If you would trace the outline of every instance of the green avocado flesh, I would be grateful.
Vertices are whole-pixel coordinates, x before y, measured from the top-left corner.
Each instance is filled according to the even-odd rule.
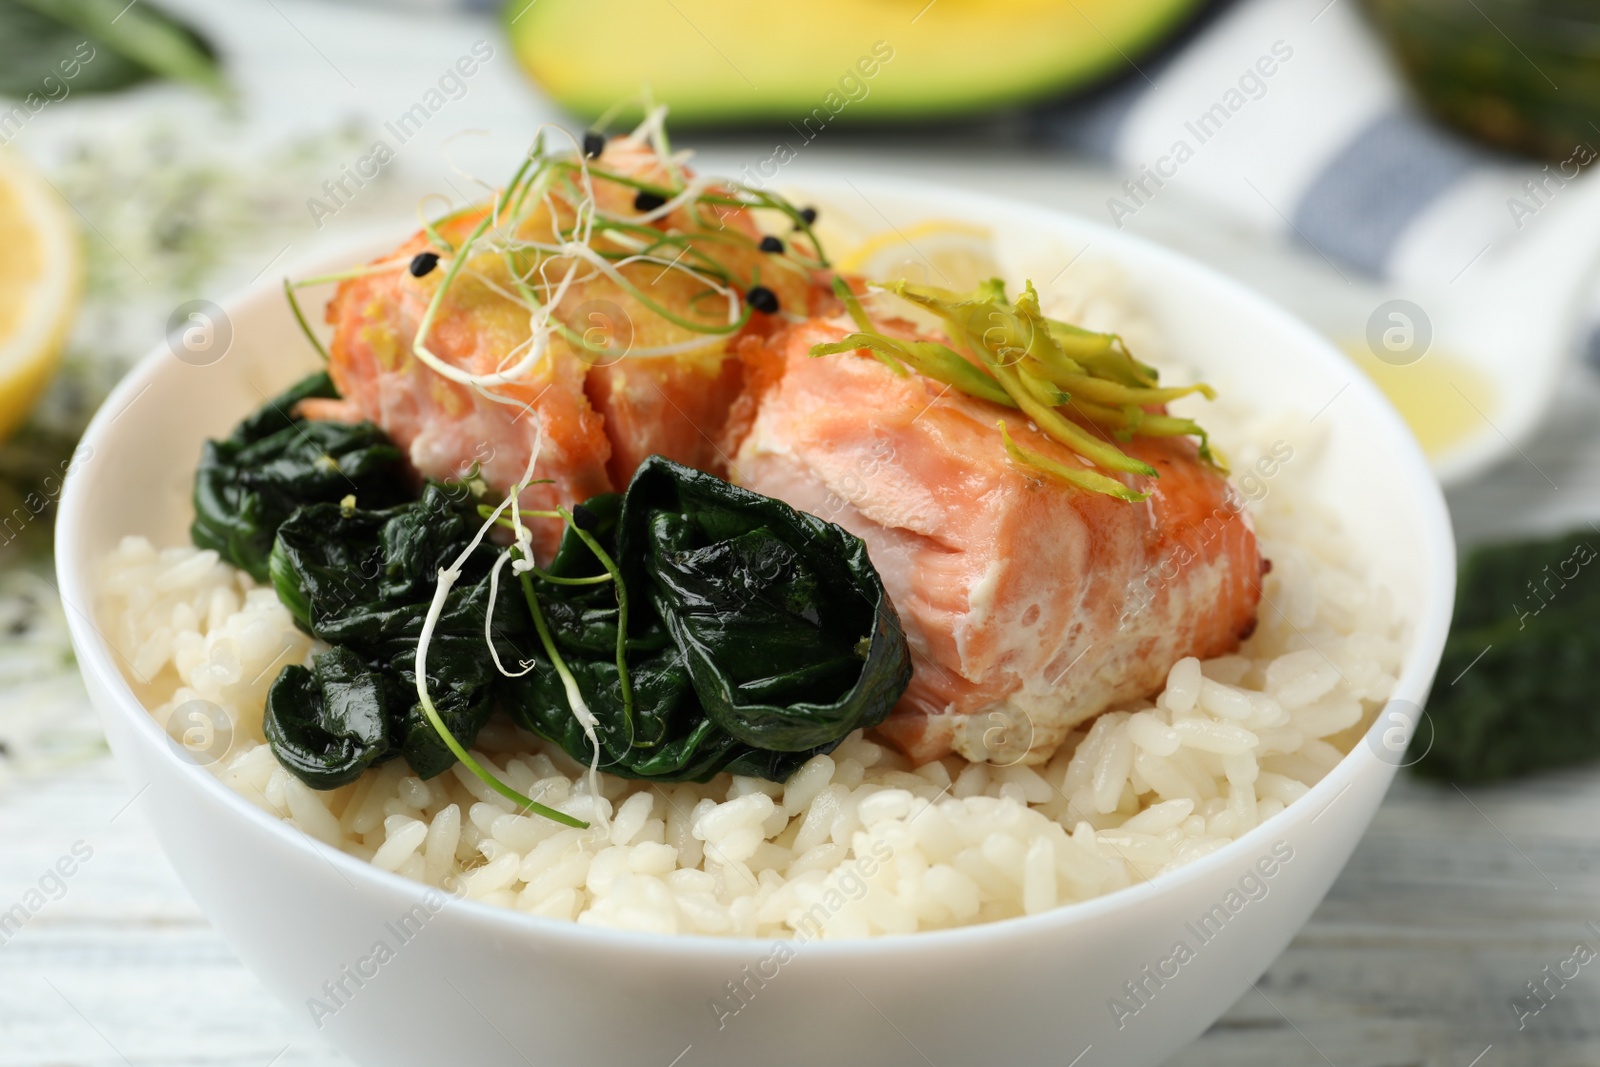
[[[667,104],[677,125],[809,119],[808,137],[827,122],[947,115],[1048,97],[1130,68],[1142,53],[1181,26],[1200,0],[849,0],[816,0],[800,5],[739,0],[510,0],[504,17],[520,64],[556,102],[587,120],[647,88],[658,102]]]

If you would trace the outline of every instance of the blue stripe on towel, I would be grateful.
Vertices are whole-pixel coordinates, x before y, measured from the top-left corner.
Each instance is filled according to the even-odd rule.
[[[1117,155],[1118,142],[1125,129],[1130,114],[1152,89],[1142,78],[1125,79],[1084,100],[1058,106],[1037,116],[1037,127],[1044,136],[1070,150],[1106,163],[1114,163]]]
[[[1453,184],[1492,157],[1437,129],[1420,114],[1407,111],[1384,114],[1355,135],[1333,158],[1307,189],[1296,208],[1294,223],[1299,232],[1324,254],[1348,263],[1380,277],[1397,242],[1417,216]]]

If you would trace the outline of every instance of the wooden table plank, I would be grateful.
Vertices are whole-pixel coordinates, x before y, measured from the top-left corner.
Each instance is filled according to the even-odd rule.
[[[1330,1062],[1338,1067],[1465,1067],[1490,1044],[1480,1067],[1555,1067],[1600,1062],[1600,981],[1586,969],[1520,1032],[1510,1004],[1540,969],[1569,955],[1590,920],[1600,921],[1600,836],[1592,826],[1600,806],[1600,773],[1579,771],[1470,794],[1402,778],[1332,892],[1282,958],[1206,1035],[1172,1061],[1172,1067],[1279,1067]],[[159,853],[135,803],[112,821],[130,796],[110,761],[102,760],[0,797],[0,901],[15,901],[76,841],[94,849],[59,900],[52,900],[0,953],[0,1067],[54,1067],[61,1064],[193,1064],[205,1067],[266,1067],[271,1062],[329,1067],[346,1062],[265,993],[205,922]]]

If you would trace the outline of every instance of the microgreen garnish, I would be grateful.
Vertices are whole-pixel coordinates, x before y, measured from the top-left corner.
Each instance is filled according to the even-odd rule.
[[[955,349],[937,341],[890,336],[877,328],[845,280],[836,278],[833,286],[857,330],[839,341],[813,346],[811,355],[822,356],[864,349],[900,376],[909,368],[974,397],[1020,411],[1042,432],[1104,471],[1158,478],[1152,466],[1125,453],[1114,443],[1138,436],[1198,436],[1202,460],[1225,472],[1203,429],[1195,421],[1148,410],[1192,393],[1215,398],[1209,385],[1161,388],[1155,370],[1133,359],[1119,335],[1089,331],[1043,316],[1032,283],[1012,302],[1000,280],[993,278],[968,295],[897,280],[882,288],[939,316]],[[1010,459],[1084,489],[1136,503],[1147,498],[1107,474],[1071,467],[1017,445],[1000,421],[1001,440]]]
[[[771,240],[787,255],[771,260],[772,268],[800,276],[829,264],[811,227],[817,214],[770,192],[698,176],[689,178],[672,152],[662,124],[666,110],[644,99],[644,121],[618,142],[653,152],[658,178],[649,181],[598,166],[606,152],[605,127],[624,108],[616,108],[579,139],[555,126],[542,128],[524,159],[464,238],[447,239],[445,227],[482,208],[460,208],[422,222],[430,247],[413,257],[332,276],[285,283],[296,318],[324,359],[329,358],[294,301],[295,288],[401,268],[422,279],[443,268],[413,340],[413,352],[428,368],[457,383],[484,390],[526,378],[542,361],[554,336],[580,352],[611,358],[669,356],[694,350],[743,329],[753,309],[777,314],[779,301],[753,270],[718,250],[772,251]],[[436,355],[428,345],[449,291],[467,278],[490,287],[529,310],[529,335],[493,373],[471,373]],[[569,294],[598,275],[606,278],[647,312],[697,336],[654,346],[635,346],[622,353],[585,339],[586,323],[566,323],[555,312]],[[700,292],[675,309],[652,295],[622,270],[634,264],[650,264],[658,274],[683,273],[703,283]],[[728,220],[754,213],[773,213],[794,227],[798,235],[789,242],[754,237]],[[594,190],[604,183],[632,190],[634,212],[614,215],[597,207]]]
[[[427,658],[430,645],[451,590],[461,575],[463,567],[500,515],[515,499],[514,494],[506,499],[451,564],[438,572],[437,585],[416,647],[414,671],[419,704],[426,719],[453,755],[473,774],[498,794],[520,806],[525,813],[536,814],[574,828],[587,829],[589,824],[570,815],[532,800],[505,783],[478,762],[447,726],[435,706],[430,694]],[[525,480],[529,479],[539,451],[536,445]],[[535,608],[535,621],[543,637],[542,619]],[[492,617],[494,608],[491,601],[487,615]]]
[[[627,588],[617,564],[590,532],[591,525],[577,521],[573,511],[558,507],[559,514],[569,523],[575,534],[593,554],[611,578],[617,605],[617,624],[616,663],[623,707],[623,716],[630,745],[646,747],[655,742],[644,743],[637,740],[634,731],[634,695],[626,658],[628,635],[629,602]]]
[[[320,357],[325,365],[330,362],[330,356],[327,350],[310,325],[297,301],[294,290],[297,286],[285,277],[284,282],[284,292],[295,320],[303,333]]]

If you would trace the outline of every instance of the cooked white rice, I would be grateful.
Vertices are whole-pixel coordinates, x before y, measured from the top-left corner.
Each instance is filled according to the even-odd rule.
[[[1310,479],[1314,449],[1301,440],[1289,471],[1263,482],[1265,497],[1253,507],[1264,553],[1272,562],[1258,629],[1238,655],[1175,664],[1159,697],[1103,713],[1043,765],[988,766],[951,757],[914,769],[895,752],[854,734],[830,756],[817,756],[785,784],[723,775],[704,785],[649,785],[602,775],[599,797],[589,791],[584,767],[499,717],[479,737],[475,755],[518,791],[594,824],[586,831],[523,815],[461,767],[424,782],[397,759],[336,792],[313,792],[278,766],[260,732],[265,692],[284,664],[308,662],[316,643],[297,631],[275,594],[208,552],[127,538],[105,560],[100,615],[106,635],[125,655],[140,694],[159,723],[193,700],[210,701],[227,716],[216,741],[186,715],[182,724],[223,783],[312,837],[403,876],[523,912],[603,926],[706,935],[846,938],[937,929],[1030,914],[1111,892],[1212,852],[1299,799],[1340,760],[1393,688],[1400,657],[1400,627],[1391,597],[1364,577],[1334,517],[1311,507],[1294,485]],[[1255,453],[1235,448],[1236,468],[1248,468]]]

